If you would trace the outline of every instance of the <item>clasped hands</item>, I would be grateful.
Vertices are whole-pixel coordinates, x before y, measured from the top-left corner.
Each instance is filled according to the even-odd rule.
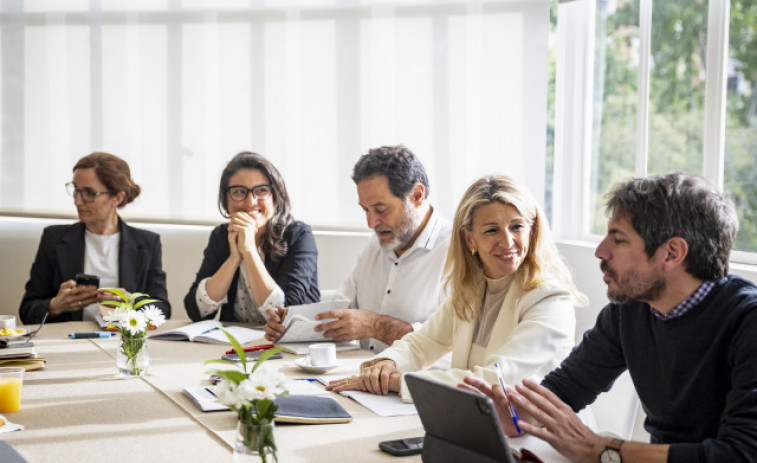
[[[327,390],[338,392],[349,390],[356,390],[369,392],[380,395],[387,395],[390,391],[399,392],[401,384],[401,374],[399,373],[393,360],[385,359],[378,359],[370,363],[365,364],[361,370],[361,375],[332,381],[326,386]]]
[[[466,376],[461,387],[480,392],[492,399],[505,434],[510,437],[518,436],[507,405],[512,403],[518,414],[518,425],[524,433],[533,435],[549,443],[560,453],[572,461],[597,463],[599,455],[611,440],[596,434],[582,422],[576,413],[550,390],[533,381],[526,379],[505,392],[499,385],[491,385],[479,378]]]

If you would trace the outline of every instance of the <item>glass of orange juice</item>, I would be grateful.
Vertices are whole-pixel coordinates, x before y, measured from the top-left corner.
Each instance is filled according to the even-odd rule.
[[[20,406],[24,368],[20,367],[0,367],[0,412],[14,412],[19,410]]]

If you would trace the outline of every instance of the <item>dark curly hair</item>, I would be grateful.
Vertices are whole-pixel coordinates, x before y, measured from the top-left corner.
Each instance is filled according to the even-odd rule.
[[[703,178],[683,172],[676,172],[670,174],[633,179],[615,186],[607,195],[607,212],[610,217],[626,217],[645,243],[645,252],[650,258],[662,244],[672,237],[681,237],[687,242],[689,250],[684,262],[687,272],[702,280],[720,279],[728,273],[730,253],[734,238],[738,230],[738,220],[733,202],[725,195],[718,192]]]
[[[230,160],[224,169],[220,180],[218,196],[218,204],[219,210],[224,217],[229,218],[227,190],[230,178],[238,171],[242,169],[257,169],[268,178],[273,190],[274,213],[267,225],[267,232],[263,242],[263,251],[271,256],[273,260],[277,260],[286,255],[287,251],[287,244],[283,237],[285,231],[292,221],[290,201],[283,178],[271,161],[259,154],[245,151],[237,154]]]
[[[389,187],[392,194],[404,201],[416,183],[424,185],[425,197],[429,195],[429,184],[427,175],[423,166],[416,156],[403,145],[385,146],[369,150],[367,154],[361,156],[353,168],[352,180],[357,184],[361,181],[376,175],[385,175],[388,179]]]

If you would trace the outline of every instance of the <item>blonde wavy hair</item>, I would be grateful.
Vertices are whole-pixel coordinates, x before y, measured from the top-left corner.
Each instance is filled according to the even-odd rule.
[[[512,179],[506,176],[485,176],[475,181],[464,194],[456,211],[453,223],[453,234],[448,251],[444,268],[445,278],[445,289],[449,295],[456,314],[461,320],[469,321],[478,317],[485,281],[482,261],[478,255],[472,255],[466,243],[464,231],[471,232],[476,211],[482,206],[497,202],[515,207],[530,226],[528,251],[521,265],[515,273],[514,282],[527,291],[534,289],[548,280],[553,280],[563,285],[572,295],[575,305],[586,305],[586,298],[576,288],[571,274],[561,257],[552,238],[548,222],[544,213],[533,195]]]

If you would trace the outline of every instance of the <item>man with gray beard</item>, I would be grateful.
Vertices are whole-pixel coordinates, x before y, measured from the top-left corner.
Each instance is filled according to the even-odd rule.
[[[376,148],[361,156],[354,167],[352,178],[357,186],[359,204],[365,212],[367,224],[376,233],[361,253],[351,274],[341,287],[339,296],[350,301],[350,309],[326,311],[318,315],[317,319],[337,318],[337,320],[319,325],[316,329],[335,341],[360,340],[362,348],[378,353],[409,332],[420,326],[443,301],[442,272],[450,239],[451,227],[449,221],[439,216],[428,200],[429,184],[424,167],[411,151],[401,145]],[[281,313],[271,312],[268,317],[266,331],[268,340],[276,340],[284,330],[279,322]]]

